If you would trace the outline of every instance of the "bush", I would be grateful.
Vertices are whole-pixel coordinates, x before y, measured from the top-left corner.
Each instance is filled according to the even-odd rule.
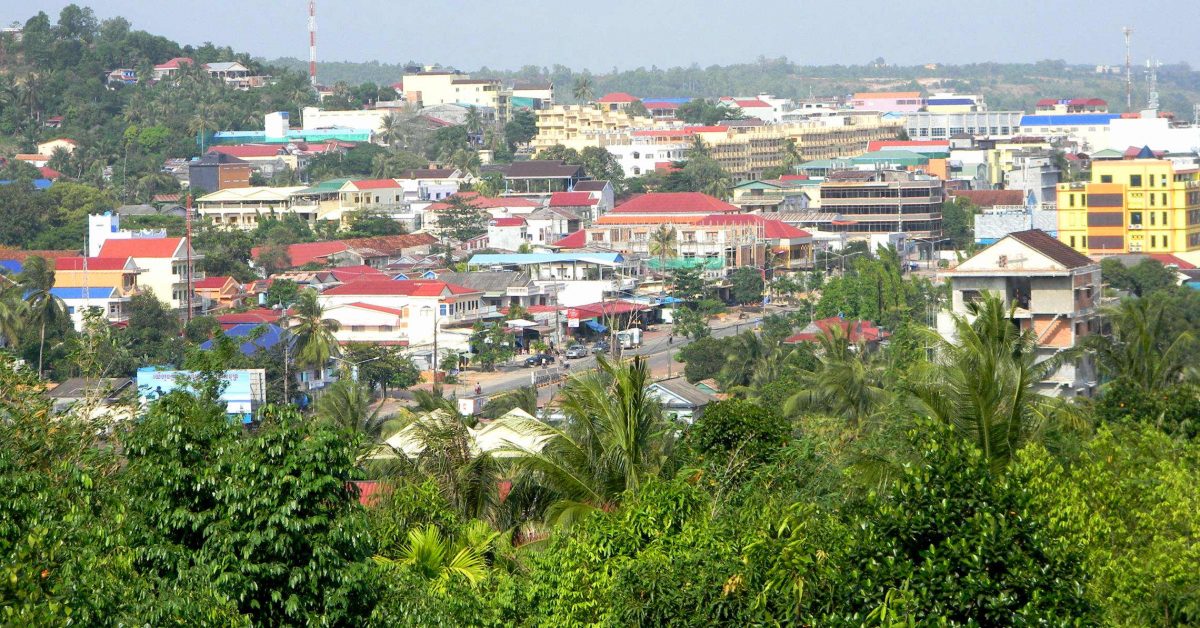
[[[772,410],[747,401],[737,400],[726,400],[709,404],[688,433],[688,442],[697,454],[704,456],[715,456],[722,462],[735,455],[744,459],[750,464],[758,464],[774,457],[775,453],[790,441],[791,431],[789,423]]]

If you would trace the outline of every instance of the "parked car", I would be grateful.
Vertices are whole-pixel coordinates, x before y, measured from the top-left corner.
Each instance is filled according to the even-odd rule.
[[[524,364],[527,367],[532,367],[554,363],[555,359],[553,355],[546,353],[540,353],[542,354],[531,355],[525,359]]]
[[[571,359],[582,358],[586,357],[588,354],[588,350],[584,345],[578,344],[573,344],[566,349],[565,354],[565,358]]]
[[[611,347],[608,341],[604,340],[600,340],[593,344],[592,353],[606,353],[610,351]]]

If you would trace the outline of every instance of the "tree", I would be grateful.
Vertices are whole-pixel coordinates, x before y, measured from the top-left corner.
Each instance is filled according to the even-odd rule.
[[[437,223],[439,230],[455,240],[462,242],[486,233],[487,214],[459,195],[454,195],[445,200],[446,207],[441,209],[437,213]]]
[[[659,258],[659,271],[665,271],[665,260],[668,258],[674,258],[676,254],[677,238],[677,233],[674,228],[664,224],[650,234],[649,254]]]
[[[380,437],[387,419],[381,414],[382,404],[375,404],[372,398],[370,387],[346,376],[331,384],[317,400],[315,415],[319,420],[325,421],[336,428],[361,438],[360,451],[369,450]]]
[[[452,578],[461,578],[474,587],[487,576],[487,566],[482,553],[484,548],[474,546],[468,542],[453,543],[448,539],[444,539],[436,526],[428,525],[421,529],[410,530],[408,544],[404,547],[400,561],[395,561],[382,557],[376,557],[376,561],[383,565],[391,567],[401,566],[406,567],[427,580],[434,581],[439,591],[445,592]],[[489,531],[488,537],[494,538],[497,533]]]
[[[468,134],[475,135],[481,133],[483,123],[481,114],[475,105],[468,106],[464,121]]]
[[[304,367],[321,368],[333,357],[339,354],[338,342],[334,334],[339,328],[339,322],[324,318],[324,307],[319,303],[315,290],[302,290],[299,295],[289,322],[290,335],[295,338],[296,351],[294,355],[296,364]]]
[[[157,299],[151,290],[143,290],[130,298],[127,309],[129,323],[120,333],[121,342],[127,347],[131,356],[137,364],[176,364],[182,359],[183,349],[179,335],[180,331],[179,317],[165,303]]]
[[[625,112],[630,116],[643,117],[651,117],[651,114],[645,105],[643,101],[639,99],[635,99],[625,108]]]
[[[950,240],[955,249],[961,250],[970,248],[974,243],[974,218],[979,212],[979,208],[966,197],[957,197],[943,205],[943,235]]]
[[[793,415],[806,411],[825,412],[846,420],[852,429],[857,429],[882,409],[892,397],[883,386],[883,370],[865,352],[865,348],[851,345],[841,327],[832,327],[828,333],[819,336],[818,367],[799,374],[801,389],[789,397],[784,405],[785,413]]]
[[[1035,387],[1058,368],[1067,356],[1061,354],[1042,361],[1037,354],[1037,338],[1032,330],[1020,331],[1012,322],[1012,312],[998,295],[989,293],[982,300],[968,304],[966,316],[955,316],[953,344],[930,330],[927,335],[937,346],[934,365],[912,385],[919,411],[943,423],[955,426],[955,432],[972,442],[997,469],[1005,466],[1026,443],[1039,441],[1070,417],[1061,405],[1037,392]]]
[[[282,243],[267,244],[260,250],[256,260],[258,266],[267,277],[291,268],[292,264],[288,251],[288,247]]]
[[[26,260],[17,281],[26,294],[25,298],[32,321],[39,329],[38,370],[39,375],[43,372],[43,359],[47,326],[54,326],[67,318],[66,306],[62,299],[51,292],[55,282],[55,272],[41,256],[31,256]]]
[[[577,163],[583,167],[586,174],[597,180],[608,180],[616,187],[620,188],[624,175],[623,170],[617,158],[604,147],[588,146],[579,151]]]
[[[1097,352],[1097,361],[1101,371],[1120,384],[1146,393],[1157,394],[1180,382],[1185,368],[1194,362],[1195,337],[1189,330],[1172,337],[1168,333],[1165,301],[1158,298],[1124,299],[1111,317],[1113,334],[1088,337],[1088,345]]]
[[[1101,272],[1106,281],[1112,288],[1129,292],[1139,297],[1149,296],[1156,292],[1169,290],[1177,286],[1179,282],[1175,272],[1167,268],[1159,261],[1147,258],[1132,266],[1126,267],[1121,261],[1114,258],[1103,259]]]
[[[20,285],[15,283],[0,286],[0,346],[12,347],[18,342],[28,315],[28,305],[22,297]]]
[[[359,380],[381,390],[382,396],[386,397],[389,388],[407,389],[421,381],[420,369],[414,364],[411,358],[394,348],[369,343],[352,343],[345,348],[345,361],[356,366]]]
[[[510,359],[514,354],[514,341],[505,331],[503,325],[493,323],[490,327],[486,327],[480,322],[475,322],[469,343],[474,354],[474,361],[485,371],[493,371],[496,364]]]
[[[576,79],[572,90],[572,94],[575,100],[582,103],[586,103],[592,101],[594,97],[594,92],[591,77],[584,75]]]
[[[509,452],[524,474],[551,492],[555,500],[545,513],[549,523],[567,525],[592,512],[615,505],[626,490],[635,491],[645,479],[660,474],[667,466],[673,438],[665,427],[660,404],[647,393],[651,373],[644,358],[636,356],[626,365],[617,365],[599,357],[599,370],[571,379],[565,387],[562,410],[567,418],[561,429],[536,421],[514,421],[514,428],[546,440],[539,452],[514,445]]]
[[[298,299],[300,287],[294,280],[278,278],[272,280],[266,294],[266,305],[269,307],[277,306],[284,308]]]
[[[738,267],[731,276],[732,294],[735,302],[742,304],[758,303],[762,301],[764,283],[760,269],[751,267]]]
[[[707,291],[699,266],[689,264],[679,266],[671,271],[670,278],[670,295],[683,301],[694,304],[699,302],[703,298]]]
[[[537,135],[536,116],[532,111],[525,109],[519,109],[513,113],[510,120],[504,127],[504,138],[510,149],[515,149],[517,146],[527,144]]]
[[[695,452],[704,456],[717,456],[717,464],[727,464],[732,458],[753,465],[769,461],[787,444],[791,437],[791,427],[787,421],[771,410],[749,402],[740,400],[725,400],[707,405],[686,436],[688,444]]]
[[[723,120],[734,120],[743,118],[740,108],[729,106],[723,103],[719,103],[706,99],[694,99],[679,106],[676,112],[676,117],[688,123],[708,126],[712,126]]]

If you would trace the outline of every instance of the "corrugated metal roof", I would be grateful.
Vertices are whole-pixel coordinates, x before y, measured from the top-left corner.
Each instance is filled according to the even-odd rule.
[[[1084,126],[1107,125],[1114,119],[1119,119],[1122,114],[1073,114],[1051,115],[1025,115],[1021,117],[1020,126]]]

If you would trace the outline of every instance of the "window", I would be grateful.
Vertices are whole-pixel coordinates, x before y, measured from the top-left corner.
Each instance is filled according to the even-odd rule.
[[[351,331],[354,332],[363,332],[366,330],[366,326],[360,325],[352,325],[351,327]]]
[[[1130,212],[1130,225],[1141,225],[1142,223],[1143,217],[1141,212]]]
[[[1143,183],[1142,182],[1142,175],[1130,175],[1130,187],[1142,187]]]
[[[1151,206],[1155,206],[1156,204],[1156,199],[1155,195],[1151,193],[1151,194],[1148,195],[1149,199],[1149,205]],[[1152,223],[1153,225],[1153,221],[1152,219]]]
[[[1075,202],[1076,198],[1074,194],[1069,194],[1068,197],[1068,206],[1071,207],[1075,207]]]
[[[1165,248],[1169,248],[1169,236],[1165,235],[1163,236],[1162,237],[1162,246]]]
[[[1156,214],[1153,212],[1149,212],[1150,223],[1148,223],[1152,226],[1156,224]]]
[[[446,316],[448,312],[448,308],[446,304],[439,304],[439,315],[444,316]]]
[[[1168,205],[1167,198],[1167,194],[1162,192],[1161,197],[1161,203],[1164,207]]]
[[[1077,247],[1076,246],[1076,237],[1074,236],[1070,236],[1070,246],[1073,248]]]
[[[1155,184],[1155,179],[1156,175],[1150,173],[1149,178],[1149,186],[1154,188]]]
[[[1113,181],[1113,176],[1111,175],[1100,175],[1100,182],[1103,183],[1112,183]]]

